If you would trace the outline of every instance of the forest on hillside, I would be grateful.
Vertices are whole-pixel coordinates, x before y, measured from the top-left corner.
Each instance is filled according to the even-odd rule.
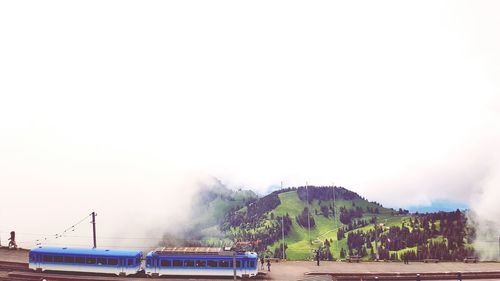
[[[230,240],[256,241],[256,251],[270,253],[277,257],[282,257],[282,230],[287,240],[290,234],[296,235],[308,229],[322,228],[321,221],[335,221],[339,224],[334,236],[323,240],[313,246],[321,253],[322,259],[329,260],[336,258],[344,259],[350,256],[359,256],[365,259],[377,259],[376,243],[379,258],[385,260],[420,260],[424,259],[459,260],[474,254],[471,242],[474,236],[474,230],[468,227],[465,213],[461,211],[420,214],[410,214],[405,210],[388,209],[375,202],[369,202],[357,194],[342,187],[310,187],[289,188],[276,191],[253,202],[242,208],[237,206],[226,213],[219,226]],[[286,214],[275,216],[275,210],[281,204],[280,193],[296,192],[301,204],[295,215]],[[379,224],[383,214],[385,220],[390,217],[400,223],[384,226]],[[285,242],[286,256],[293,250]],[[334,242],[343,246],[333,247]],[[318,207],[312,208],[312,203]],[[337,202],[343,202],[342,206]]]
[[[349,255],[355,255],[364,256],[369,255],[371,259],[375,259],[374,243],[378,234],[378,240],[379,258],[385,260],[400,260],[404,259],[411,260],[433,259],[453,261],[458,260],[462,260],[467,257],[474,255],[472,247],[465,247],[472,242],[473,235],[468,235],[466,225],[466,218],[464,213],[458,210],[454,212],[444,212],[425,214],[420,215],[416,213],[408,222],[404,222],[399,226],[392,226],[387,229],[378,226],[374,229],[369,231],[352,231],[340,239],[347,239],[348,248],[340,252],[340,257],[343,258]]]

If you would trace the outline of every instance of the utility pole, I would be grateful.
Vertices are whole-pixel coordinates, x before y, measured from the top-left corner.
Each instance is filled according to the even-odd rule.
[[[285,246],[284,229],[284,214],[282,214],[282,239],[283,243],[282,250],[283,248],[282,258],[284,261],[285,257]],[[283,183],[281,180],[281,189],[283,189]]]
[[[306,181],[306,197],[308,209],[308,215],[307,213],[308,217],[307,216],[308,223],[308,234],[309,244],[311,245],[310,228],[310,208],[308,196],[308,184]]]
[[[96,226],[95,219],[96,213],[94,212],[92,212],[92,216],[93,232],[93,248],[96,248]]]
[[[335,195],[335,187],[334,182],[332,182],[332,186],[333,204],[333,220],[334,228],[336,225],[336,220],[335,222],[336,212]],[[336,242],[335,248],[338,250],[338,235],[337,236],[335,240]],[[336,234],[338,234],[338,225],[337,227],[337,231]],[[339,252],[340,254],[340,251]]]
[[[378,236],[377,221],[375,216],[374,226],[375,230],[375,244],[376,256],[376,260],[378,261],[380,257],[379,257],[378,240]]]
[[[233,250],[233,280],[237,280],[236,271],[236,252],[237,251]]]

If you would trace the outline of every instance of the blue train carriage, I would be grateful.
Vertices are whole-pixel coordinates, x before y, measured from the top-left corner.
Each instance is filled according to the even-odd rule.
[[[257,263],[257,254],[254,252],[236,252],[224,250],[221,248],[199,247],[163,247],[150,252],[146,255],[146,261],[145,270],[147,275],[152,277],[163,276],[233,276],[233,258],[236,258],[236,275],[239,277],[252,277],[256,276],[258,272]]]
[[[141,269],[142,255],[142,251],[130,250],[115,250],[88,248],[72,248],[50,247],[41,246],[33,249],[29,252],[29,269],[37,271],[62,271],[77,272],[96,273],[115,274],[121,276],[125,276],[138,273]]]

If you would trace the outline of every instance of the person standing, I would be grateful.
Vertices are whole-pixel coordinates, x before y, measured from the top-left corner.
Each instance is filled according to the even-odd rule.
[[[260,260],[261,266],[261,270],[264,270],[264,257],[261,257]]]
[[[267,265],[268,271],[270,271],[271,265],[270,261],[271,260],[267,259]]]
[[[10,240],[8,246],[9,250],[10,249],[12,248],[17,249],[17,245],[15,239],[15,231],[11,231],[10,234],[10,238],[7,240]]]
[[[320,251],[319,248],[316,252],[316,256],[317,266],[319,266],[320,260]]]

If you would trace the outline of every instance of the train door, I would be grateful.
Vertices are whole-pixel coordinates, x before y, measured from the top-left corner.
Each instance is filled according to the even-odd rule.
[[[122,257],[119,260],[120,275],[126,275],[127,273],[126,263],[126,259]]]
[[[35,253],[30,253],[29,256],[29,261],[32,265],[32,269],[37,270],[35,269],[40,268],[40,255],[39,255]]]
[[[160,273],[159,268],[160,262],[158,258],[156,257],[152,259],[153,270],[153,274],[154,272],[157,277]]]
[[[148,267],[147,272],[150,272],[151,275],[155,276],[159,273],[158,266],[158,261],[156,258],[152,257],[151,258],[147,258],[146,263],[147,269]]]
[[[150,257],[146,257],[145,264],[145,270],[146,274],[149,274],[151,275],[157,272],[156,271],[154,264],[154,258]]]
[[[42,258],[40,254],[36,254],[34,258],[35,258],[35,263],[37,271],[38,269],[39,268],[43,267],[41,265],[41,260]]]
[[[43,263],[42,256],[41,254],[36,254],[35,258],[36,262],[36,271],[43,271],[43,265],[44,267]]]
[[[242,263],[241,265],[242,275],[246,275],[245,276],[249,274],[248,269],[248,260],[246,259],[242,259],[241,263]]]

